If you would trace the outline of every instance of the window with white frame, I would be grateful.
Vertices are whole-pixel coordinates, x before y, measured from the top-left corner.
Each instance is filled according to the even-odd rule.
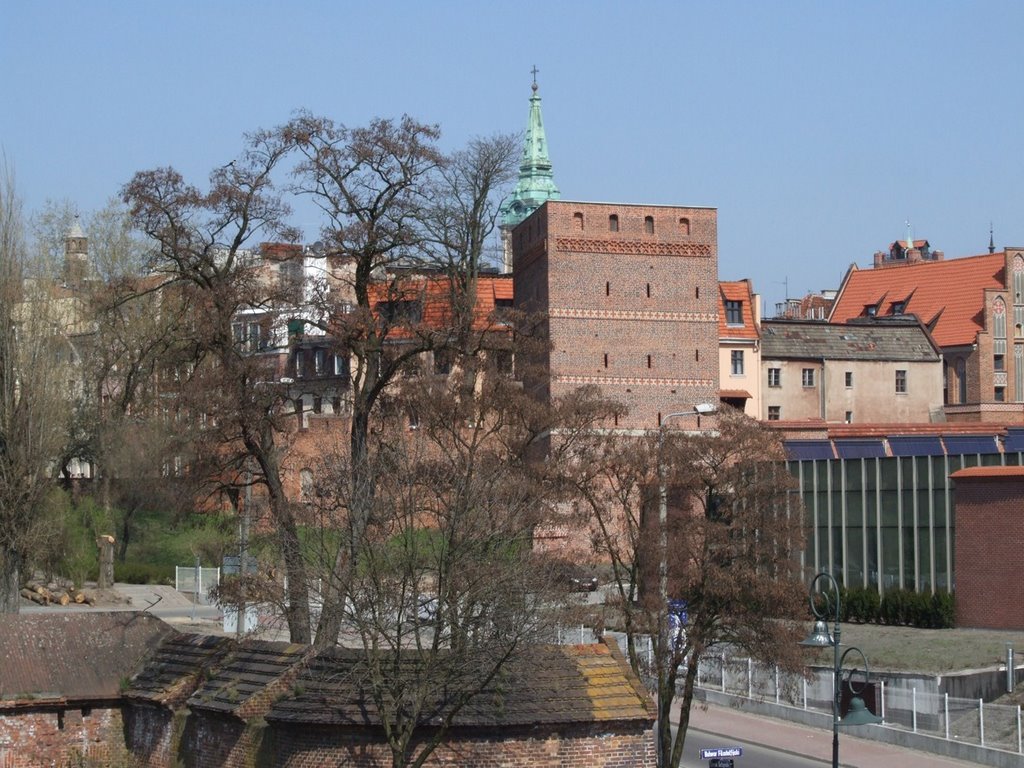
[[[801,373],[802,387],[815,387],[815,372],[813,368],[803,368]]]
[[[768,387],[781,387],[781,368],[768,368]]]
[[[741,350],[733,350],[731,353],[731,374],[734,376],[742,376],[744,373],[744,352]]]
[[[776,406],[768,406],[768,420],[771,421],[776,420],[774,421],[780,420],[781,414],[781,406],[774,405]]]
[[[899,369],[895,371],[895,392],[898,394],[903,394],[907,393],[907,371],[903,369]]]

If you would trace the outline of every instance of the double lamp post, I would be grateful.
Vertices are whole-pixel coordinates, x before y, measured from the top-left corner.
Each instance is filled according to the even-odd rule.
[[[806,647],[822,648],[833,647],[833,683],[832,714],[833,718],[832,763],[833,768],[839,767],[838,729],[840,725],[846,726],[880,724],[883,720],[868,710],[861,695],[867,685],[869,671],[867,659],[860,649],[850,646],[840,655],[841,617],[841,602],[839,585],[833,576],[826,572],[820,572],[811,581],[809,591],[809,601],[812,612],[816,620],[811,635],[799,644]],[[840,718],[843,664],[850,653],[859,655],[864,667],[864,680],[858,686],[854,681],[852,671],[849,681],[851,696],[849,710],[845,717]],[[828,620],[834,621],[833,634],[829,635]]]

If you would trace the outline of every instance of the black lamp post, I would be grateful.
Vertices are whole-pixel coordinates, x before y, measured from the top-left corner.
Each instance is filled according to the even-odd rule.
[[[809,601],[812,612],[816,620],[811,635],[799,644],[803,646],[821,648],[832,647],[834,652],[832,715],[833,713],[832,767],[839,768],[838,729],[839,725],[864,725],[881,723],[882,719],[869,711],[860,695],[867,685],[869,674],[868,662],[862,651],[855,647],[848,647],[840,656],[841,612],[839,585],[831,574],[823,572],[817,574],[811,582],[809,590]],[[865,680],[857,688],[851,674],[850,685],[853,696],[847,716],[840,721],[842,668],[847,656],[852,653],[858,654],[863,662]],[[828,619],[834,620],[833,635],[828,634]],[[819,594],[823,598],[821,606],[816,598]],[[823,582],[823,589],[818,585]]]

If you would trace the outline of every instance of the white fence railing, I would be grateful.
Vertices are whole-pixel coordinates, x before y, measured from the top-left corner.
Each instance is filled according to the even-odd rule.
[[[874,674],[876,703],[875,713],[882,717],[886,725],[984,747],[1022,753],[1022,715],[1020,706],[987,703],[980,699],[967,699],[921,690],[904,680],[898,685],[887,685],[883,676]],[[776,667],[761,664],[748,658],[734,658],[721,655],[701,660],[697,683],[699,687],[748,698],[831,713],[833,675],[831,670],[813,670],[810,679],[783,673]]]
[[[180,592],[202,596],[204,599],[208,599],[210,589],[220,584],[221,568],[185,567],[175,566],[175,589]]]

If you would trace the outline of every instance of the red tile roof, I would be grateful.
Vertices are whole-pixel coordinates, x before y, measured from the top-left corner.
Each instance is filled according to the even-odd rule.
[[[379,305],[391,301],[408,301],[420,303],[422,325],[430,329],[441,329],[451,322],[453,296],[451,279],[443,275],[416,275],[373,284],[369,288],[370,303],[376,313]],[[474,330],[481,331],[496,327],[493,319],[496,308],[513,300],[513,285],[511,276],[484,275],[477,278],[473,326]],[[396,329],[391,335],[398,337],[406,335]]]
[[[753,296],[748,279],[739,281],[719,281],[719,339],[748,339],[753,340],[758,338],[758,333],[753,312]],[[726,323],[725,301],[738,301],[742,303],[742,325],[731,325]]]
[[[991,479],[1012,477],[1019,478],[1024,478],[1024,467],[1018,466],[977,466],[961,469],[954,472],[949,476],[954,480],[973,479]]]
[[[941,347],[960,346],[974,343],[978,332],[984,328],[984,290],[1005,288],[1005,257],[1003,252],[943,261],[920,262],[881,269],[852,269],[845,280],[830,316],[830,322],[845,322],[853,318],[865,316],[865,307],[877,305],[877,317],[892,314],[893,302],[906,302],[902,313],[915,315],[931,329],[934,340]]]

